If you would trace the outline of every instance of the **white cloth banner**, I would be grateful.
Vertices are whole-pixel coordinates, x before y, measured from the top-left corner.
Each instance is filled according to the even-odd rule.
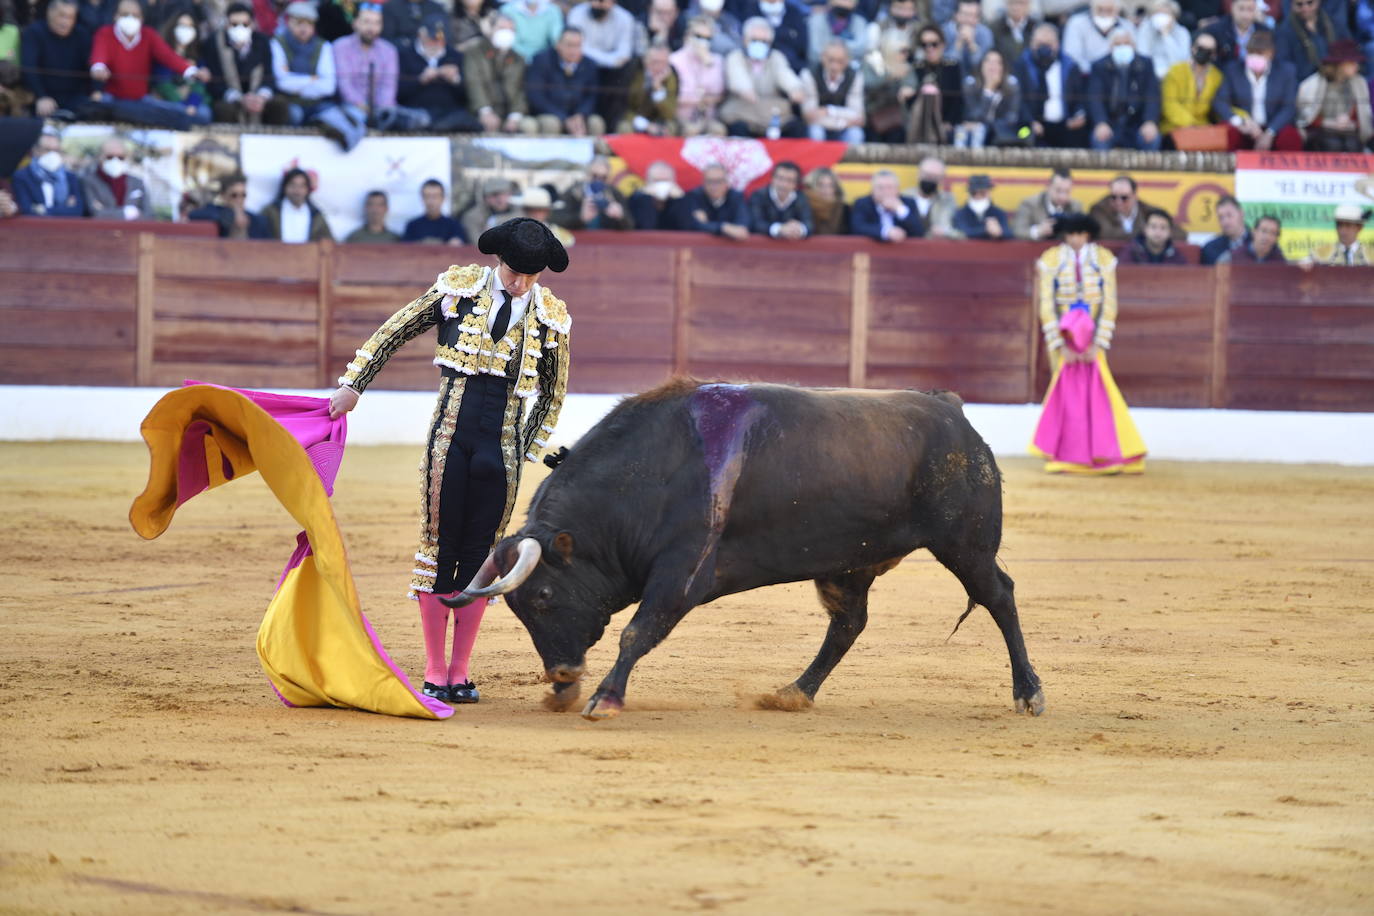
[[[378,189],[389,194],[388,228],[401,235],[407,221],[422,214],[420,186],[431,177],[445,184],[446,202],[452,187],[452,164],[450,142],[446,137],[367,137],[351,151],[345,153],[336,143],[322,137],[244,134],[240,142],[241,165],[248,180],[248,208],[256,213],[277,198],[283,174],[296,167],[312,175],[314,190],[311,199],[327,218],[335,241],[342,241],[363,223],[363,203],[367,192]]]

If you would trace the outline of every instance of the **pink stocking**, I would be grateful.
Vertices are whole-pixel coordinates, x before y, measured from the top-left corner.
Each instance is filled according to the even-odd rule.
[[[450,608],[442,604],[436,595],[424,592],[417,593],[420,610],[425,648],[426,660],[424,680],[437,686],[445,686],[449,683],[445,658],[445,639]]]
[[[469,662],[488,599],[478,599],[466,606],[454,609],[454,625],[451,660],[447,672],[448,682],[453,685],[460,685],[469,681]]]

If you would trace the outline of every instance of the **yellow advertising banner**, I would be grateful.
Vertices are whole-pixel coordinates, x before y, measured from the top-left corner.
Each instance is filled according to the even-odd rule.
[[[1140,198],[1150,204],[1170,212],[1181,227],[1190,233],[1212,235],[1220,232],[1215,213],[1215,204],[1221,196],[1234,194],[1235,184],[1233,175],[1225,173],[1137,171],[1129,173],[1136,181]],[[967,197],[966,186],[970,174],[987,174],[993,182],[992,201],[1011,215],[1023,200],[1043,190],[1052,172],[1046,168],[965,166],[948,166],[944,185],[962,203]],[[871,175],[881,169],[888,169],[897,174],[905,194],[917,185],[917,166],[842,162],[833,167],[849,202],[870,193]],[[1072,195],[1087,211],[1106,196],[1111,180],[1123,173],[1118,170],[1081,169],[1073,171],[1074,185]],[[640,177],[630,172],[619,157],[610,157],[615,185],[627,195],[642,184]]]
[[[1128,174],[1137,182],[1139,198],[1171,213],[1182,228],[1190,233],[1215,234],[1220,232],[1215,213],[1216,202],[1222,196],[1234,193],[1234,175],[1223,173],[1135,171]],[[966,188],[968,177],[973,174],[987,174],[993,182],[992,201],[1011,215],[1023,200],[1043,190],[1052,170],[1045,168],[967,166],[947,166],[945,185],[961,203],[967,198]],[[834,168],[849,201],[869,194],[871,175],[884,167],[896,173],[905,192],[917,185],[917,167],[913,165],[884,165],[868,163],[841,163]],[[1072,196],[1087,210],[1107,196],[1110,181],[1122,173],[1118,170],[1074,169]]]

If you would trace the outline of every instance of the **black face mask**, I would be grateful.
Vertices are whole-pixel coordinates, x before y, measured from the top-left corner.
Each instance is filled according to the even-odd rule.
[[[608,8],[590,7],[590,13],[593,18],[597,20],[604,20],[609,14],[610,10]]]
[[[1205,48],[1195,48],[1192,55],[1195,62],[1200,65],[1206,65],[1211,63],[1215,54],[1211,49]]]
[[[895,15],[890,17],[890,21],[895,25],[899,27],[904,28],[912,22],[914,18],[909,16],[901,17]]]
[[[1046,45],[1038,45],[1033,50],[1033,56],[1036,62],[1042,66],[1047,66],[1053,62],[1056,56],[1053,48]]]
[[[935,180],[920,179],[918,186],[923,196],[931,196],[938,192],[939,186],[939,182]]]

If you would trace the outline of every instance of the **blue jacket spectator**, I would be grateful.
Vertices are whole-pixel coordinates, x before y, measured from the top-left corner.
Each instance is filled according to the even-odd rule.
[[[968,182],[968,202],[954,213],[952,227],[968,239],[1001,240],[1012,238],[1007,213],[990,201],[990,194],[993,184],[987,174],[972,174]]]
[[[463,70],[463,55],[446,43],[444,19],[429,19],[421,28],[421,37],[398,46],[399,77],[396,97],[398,105],[425,111],[430,117],[429,130],[439,134],[454,131],[475,132],[481,131],[481,125],[469,108],[467,92],[461,77]],[[440,71],[440,78],[422,82],[420,77],[431,67]],[[457,77],[455,82],[447,78],[448,72]]]
[[[1054,30],[1051,26],[1036,29],[1027,42],[1027,48],[1015,64],[1014,71],[1021,93],[1021,123],[1032,127],[1036,145],[1048,147],[1075,147],[1085,145],[1086,130],[1081,127],[1072,128],[1068,125],[1080,118],[1086,120],[1086,101],[1087,79],[1070,58],[1060,50]]]
[[[22,31],[20,59],[24,85],[34,94],[36,114],[41,117],[48,117],[56,110],[74,111],[89,99],[91,90],[89,74],[92,33],[77,21],[77,5],[69,0],[54,0],[49,4],[45,18],[31,23]]]
[[[1276,30],[1276,59],[1293,63],[1299,83],[1316,71],[1327,54],[1332,41],[1350,38],[1345,22],[1333,18],[1328,12],[1317,5],[1320,0],[1296,0],[1290,13]]]
[[[1092,64],[1088,86],[1088,113],[1093,132],[1092,148],[1102,150],[1117,148],[1158,150],[1161,139],[1158,128],[1161,107],[1159,83],[1151,60],[1135,53],[1130,33],[1121,32],[1115,37],[1111,53]],[[1146,137],[1145,125],[1153,125],[1153,136]],[[1099,135],[1104,124],[1111,134],[1104,138]]]
[[[798,73],[807,67],[809,52],[809,36],[807,18],[811,7],[801,5],[794,0],[750,0],[740,6],[742,10],[739,18],[742,22],[754,17],[764,18],[774,29],[773,49],[780,51],[786,58],[790,67]]]
[[[682,212],[687,216],[690,229],[715,235],[721,235],[723,226],[728,224],[747,228],[749,224],[748,206],[742,193],[732,188],[727,188],[725,195],[717,201],[713,201],[703,185],[687,193],[682,200]]]
[[[1268,27],[1257,21],[1258,13],[1255,0],[1233,0],[1230,15],[1221,17],[1210,24],[1205,30],[1217,40],[1216,65],[1223,68],[1227,62],[1234,60],[1244,60],[1249,39],[1257,32],[1270,31]]]
[[[62,157],[60,139],[55,133],[44,132],[32,150],[30,164],[12,175],[12,186],[15,200],[20,212],[27,215],[81,217],[88,214],[80,177],[66,167]]]
[[[1286,61],[1274,59],[1265,78],[1264,108],[1266,119],[1264,127],[1275,134],[1294,124],[1296,117],[1297,82],[1293,65]],[[1229,123],[1237,108],[1248,113],[1254,111],[1251,83],[1243,60],[1233,60],[1224,67],[1222,83],[1213,101],[1212,111],[1217,123]]]
[[[579,58],[575,64],[567,65],[560,56],[556,47],[536,54],[526,73],[526,90],[532,114],[555,116],[561,123],[574,113],[587,117],[595,112],[598,93],[598,77],[596,65],[586,58]],[[580,34],[571,31],[567,36],[577,36],[580,56]]]
[[[898,198],[905,211],[879,208],[872,195],[857,198],[852,207],[850,220],[851,234],[869,237],[879,241],[890,241],[889,235],[892,227],[900,227],[906,238],[916,238],[922,236],[925,230],[915,200],[904,196]]]
[[[402,241],[408,242],[432,242],[447,243],[456,239],[466,244],[467,238],[459,221],[450,216],[442,215],[433,218],[423,214],[406,223]]]
[[[692,228],[691,218],[683,209],[682,204],[686,197],[661,199],[642,190],[637,190],[628,197],[627,206],[635,230],[686,231]]]

